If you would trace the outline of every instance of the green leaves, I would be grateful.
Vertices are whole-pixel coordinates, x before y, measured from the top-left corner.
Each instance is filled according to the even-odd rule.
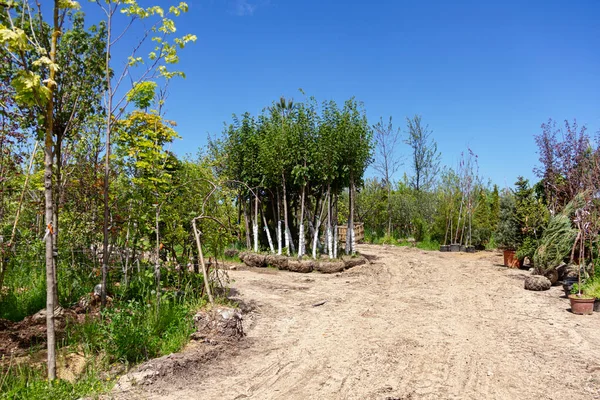
[[[42,84],[40,76],[34,73],[35,72],[21,70],[17,72],[16,77],[12,80],[12,84],[16,91],[16,95],[15,100],[19,103],[26,106],[43,105],[49,100],[52,95],[52,91],[44,85]]]
[[[78,1],[70,0],[59,0],[59,4],[58,5],[60,9],[79,10],[81,7]]]
[[[28,41],[25,32],[21,29],[17,27],[10,29],[4,26],[0,25],[0,44],[7,45],[9,51],[14,52],[26,51],[29,47]]]
[[[154,99],[157,86],[155,82],[150,81],[141,82],[135,83],[133,87],[127,95],[127,100],[133,102],[137,108],[144,109],[148,108],[152,103]]]

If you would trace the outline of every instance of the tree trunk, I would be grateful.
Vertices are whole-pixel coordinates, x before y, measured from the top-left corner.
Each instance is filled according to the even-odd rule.
[[[304,255],[305,251],[305,245],[304,222],[304,215],[305,197],[306,185],[303,185],[301,192],[300,218],[299,221],[299,242],[298,257],[300,258]]]
[[[334,257],[333,254],[333,243],[332,220],[332,206],[331,197],[330,184],[328,184],[328,193],[327,206],[328,210],[327,221],[327,231],[326,235],[327,245],[328,254],[330,259]]]
[[[111,139],[111,134],[113,119],[113,112],[112,107],[113,95],[111,81],[111,75],[112,71],[110,67],[111,45],[112,39],[111,35],[112,31],[112,12],[109,12],[107,18],[107,39],[106,43],[105,76],[107,88],[107,113],[106,117],[105,148],[105,160],[104,171],[103,194],[104,216],[103,227],[103,239],[102,270],[101,301],[102,308],[106,306],[106,302],[109,260],[109,187],[110,165]],[[113,11],[109,3],[109,11]]]
[[[276,216],[277,224],[277,235],[278,249],[277,254],[280,255],[282,254],[282,226],[280,204],[279,189],[277,189],[277,218]]]
[[[460,224],[461,220],[463,206],[464,200],[464,194],[461,198],[461,201],[459,209],[457,224],[456,235],[455,233],[454,243],[457,244],[458,242],[460,228]]]
[[[53,116],[55,84],[55,70],[51,68],[47,87],[51,91],[51,95],[46,105],[44,160],[44,183],[45,205],[45,221],[47,228],[45,238],[46,286],[47,290],[46,307],[47,342],[47,359],[48,381],[56,380],[56,344],[54,311],[56,306],[55,299],[55,291],[56,283],[54,269],[54,230],[52,225],[54,221],[52,169],[53,159]],[[53,17],[54,21],[54,26],[51,43],[50,60],[55,63],[57,46],[60,34],[59,19],[59,0],[55,0]]]
[[[209,281],[208,274],[204,260],[201,243],[200,234],[197,228],[196,219],[192,219],[192,226],[194,233],[195,238],[198,251],[199,258],[202,269],[205,290],[207,294],[210,303],[214,306],[214,300],[210,286]]]
[[[288,214],[287,203],[287,198],[286,189],[285,176],[286,175],[282,174],[282,179],[283,197],[284,219],[285,241],[285,246],[287,249],[287,253],[288,257],[293,251],[293,241],[291,237],[291,232],[289,228]]]
[[[247,250],[250,251],[252,247],[251,244],[250,227],[249,223],[248,208],[246,203],[244,203],[244,218],[246,234],[246,240]]]
[[[327,199],[329,196],[329,192],[327,192],[326,197],[327,198],[322,201],[321,209],[321,213],[317,216],[316,220],[316,224],[313,235],[313,242],[312,253],[313,259],[317,259],[318,237],[322,221],[323,212],[325,207],[326,202],[327,204]],[[315,213],[316,215],[317,211],[315,208]]]
[[[388,238],[391,238],[392,232],[392,220],[391,199],[391,185],[388,179],[387,184],[388,191],[387,202],[388,219],[388,223],[387,234]],[[363,222],[365,222],[364,219]]]
[[[253,225],[253,230],[254,248],[254,252],[257,253],[258,251],[258,202],[259,202],[257,193],[256,195],[255,193],[255,209]]]
[[[271,253],[275,254],[275,251],[272,239],[269,228],[267,222],[266,218],[263,213],[263,217],[264,229],[266,233],[270,249]]]
[[[333,247],[333,257],[337,259],[338,247],[339,240],[338,233],[338,225],[337,227],[338,222],[337,209],[338,196],[336,194],[334,204],[335,209],[334,220],[334,226]]]
[[[155,235],[156,243],[156,257],[154,270],[157,296],[157,305],[160,301],[160,284],[161,280],[160,261],[160,236],[159,227],[160,205],[156,203],[155,223],[156,237]]]
[[[346,238],[346,243],[345,250],[346,254],[354,254],[355,250],[354,239],[354,182],[352,173],[350,177],[349,198],[349,214],[347,227]]]

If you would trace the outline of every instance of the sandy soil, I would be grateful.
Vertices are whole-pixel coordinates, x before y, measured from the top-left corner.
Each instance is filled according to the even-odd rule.
[[[115,396],[124,398],[155,399],[530,399],[600,399],[600,312],[590,316],[573,316],[559,286],[545,292],[531,292],[523,290],[523,280],[529,272],[502,268],[500,254],[488,252],[473,254],[426,252],[417,249],[361,245],[360,249],[372,262],[335,275],[309,274],[305,275],[268,269],[230,271],[237,298],[254,309],[245,318],[246,337],[241,344],[227,349],[205,363],[158,379],[152,384]],[[312,305],[326,300],[320,307]]]

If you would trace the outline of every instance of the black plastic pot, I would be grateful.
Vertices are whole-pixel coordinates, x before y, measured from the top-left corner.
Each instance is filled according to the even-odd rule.
[[[450,251],[450,246],[448,245],[441,245],[440,247],[440,251],[442,252],[446,252]]]
[[[467,247],[463,245],[460,246],[460,251],[462,252],[466,252]]]
[[[460,244],[451,244],[450,247],[450,251],[453,252],[459,252],[460,250],[460,246],[461,248]]]
[[[570,278],[568,278],[563,281],[563,289],[565,293],[565,296],[568,297],[571,292],[572,289],[574,284],[577,283],[578,283],[578,279]]]
[[[467,246],[466,248],[466,252],[469,253],[475,253],[476,249],[475,246]]]
[[[595,312],[600,312],[600,299],[595,299],[594,306],[594,308],[593,308]]]

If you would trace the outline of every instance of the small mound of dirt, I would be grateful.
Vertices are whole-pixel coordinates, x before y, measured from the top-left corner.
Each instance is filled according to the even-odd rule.
[[[45,346],[46,342],[46,310],[44,309],[37,313],[28,317],[17,323],[5,320],[0,320],[0,356],[18,356],[26,354],[32,346]],[[72,310],[59,307],[55,311],[55,325],[57,340],[62,337],[67,321],[77,321],[77,314]]]
[[[233,339],[238,340],[244,336],[242,321],[242,315],[239,309],[224,307],[220,307],[207,311],[200,311],[194,317],[194,323],[196,327],[196,331],[190,336],[195,340],[208,340],[212,341],[222,339]]]
[[[361,255],[357,255],[355,256],[342,256],[342,260],[345,264],[345,268],[351,268],[357,266],[362,265],[367,263],[367,259]]]
[[[324,273],[335,273],[343,271],[345,268],[345,263],[342,261],[321,261],[315,265],[314,269],[319,272]]]

